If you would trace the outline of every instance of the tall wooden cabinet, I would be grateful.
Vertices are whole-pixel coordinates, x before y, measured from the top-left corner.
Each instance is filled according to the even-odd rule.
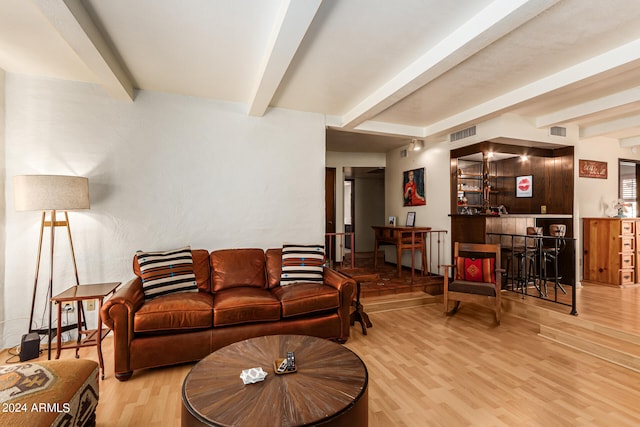
[[[640,219],[628,218],[583,218],[583,280],[599,284],[624,287],[637,284],[640,270]]]

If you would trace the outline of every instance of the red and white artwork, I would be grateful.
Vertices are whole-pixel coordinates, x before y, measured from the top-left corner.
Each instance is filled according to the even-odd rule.
[[[533,193],[533,179],[531,175],[526,176],[522,176],[516,177],[516,197],[532,197]]]

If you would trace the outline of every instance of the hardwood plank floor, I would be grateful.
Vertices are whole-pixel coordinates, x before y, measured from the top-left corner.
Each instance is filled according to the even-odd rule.
[[[374,326],[364,337],[358,325],[353,327],[347,346],[362,358],[369,371],[369,426],[587,426],[640,426],[640,374],[540,337],[535,324],[506,313],[500,326],[494,325],[492,311],[465,303],[454,317],[444,317],[439,303],[421,306],[369,314]],[[109,336],[103,345],[107,378],[100,383],[100,401],[97,413],[97,425],[105,426],[180,426],[181,382],[194,364],[138,371],[126,383],[119,382],[113,377],[112,340]],[[580,290],[579,316],[637,330],[638,323],[638,288],[618,289],[586,286]],[[82,348],[80,355],[97,361],[95,348]],[[67,350],[62,353],[62,358],[74,358],[74,351]],[[623,314],[630,318],[621,320]]]

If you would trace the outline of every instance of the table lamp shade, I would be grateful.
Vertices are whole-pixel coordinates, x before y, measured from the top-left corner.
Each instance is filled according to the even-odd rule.
[[[49,175],[22,175],[13,177],[15,209],[18,211],[24,211],[39,210],[37,211],[88,209],[90,208],[88,183],[88,178],[75,176]]]

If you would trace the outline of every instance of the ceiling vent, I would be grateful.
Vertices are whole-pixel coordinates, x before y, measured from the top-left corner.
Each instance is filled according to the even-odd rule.
[[[567,137],[566,136],[566,127],[554,126],[550,128],[550,135],[555,136]]]
[[[454,142],[468,137],[475,136],[476,134],[476,127],[475,125],[470,127],[450,134],[450,142]]]
[[[406,158],[407,156],[407,149],[402,149],[400,152],[400,157],[402,158]]]

